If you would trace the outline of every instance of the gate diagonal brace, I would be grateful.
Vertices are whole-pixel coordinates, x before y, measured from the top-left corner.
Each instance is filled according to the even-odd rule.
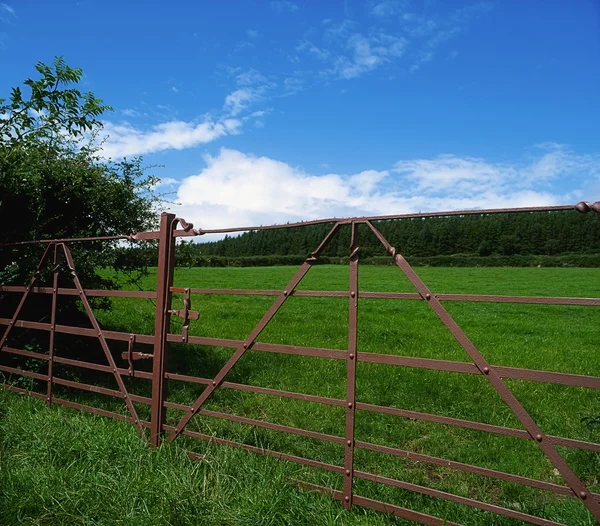
[[[600,522],[600,503],[590,496],[590,491],[581,481],[568,464],[557,451],[551,441],[536,423],[516,397],[460,327],[454,319],[446,310],[401,254],[396,252],[396,250],[370,221],[367,221],[368,226],[383,245],[396,264],[451,333],[473,361],[474,364],[508,406],[535,442],[538,443],[543,452],[567,483],[575,496],[585,505],[595,519]]]
[[[35,282],[39,276],[44,263],[48,255],[53,244],[51,243],[47,245],[47,246],[38,264],[36,269],[32,275],[28,284],[8,326],[0,340],[0,352],[17,320],[23,306]]]
[[[87,299],[77,274],[70,250],[64,243],[63,245],[64,252],[67,264],[72,276],[75,287],[84,306],[85,310],[92,325],[97,334],[97,336],[113,374],[128,409],[141,436],[145,438],[145,431],[142,425],[128,393],[125,385],[118,370],[103,333]]]
[[[272,319],[286,300],[293,292],[295,288],[300,282],[316,261],[318,257],[341,226],[341,222],[337,222],[333,227],[320,244],[305,261],[286,287],[279,295],[272,305],[242,344],[231,357],[190,408],[185,413],[179,422],[165,440],[168,443],[174,440],[181,432],[194,415],[214,391],[223,381],[225,377],[246,352],[251,348],[256,339]]]

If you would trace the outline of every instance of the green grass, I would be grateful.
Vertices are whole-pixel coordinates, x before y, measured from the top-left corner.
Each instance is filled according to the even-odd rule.
[[[330,499],[299,490],[286,480],[288,476],[341,488],[340,476],[181,437],[172,445],[153,451],[143,446],[131,426],[61,408],[45,409],[42,403],[0,391],[0,524],[10,524],[402,524],[400,520],[358,508],[348,513]],[[447,309],[492,364],[600,376],[597,343],[600,309],[591,307],[446,302]],[[533,442],[358,410],[355,438],[559,483],[561,479]],[[520,428],[520,424],[483,377],[363,363],[358,364],[357,397],[359,401]],[[574,525],[595,523],[580,503],[529,488],[358,449],[355,468],[467,496]],[[359,300],[359,351],[466,361],[470,359],[424,302],[363,299]],[[513,294],[600,297],[600,269],[522,268],[420,268],[418,273],[435,293]],[[248,384],[345,399],[346,365],[342,361],[249,351],[226,379]],[[342,298],[291,297],[257,341],[344,349],[347,345],[348,301]],[[600,414],[599,394],[593,390],[512,380],[506,382],[545,432],[599,443],[600,433],[581,422],[582,417]],[[344,436],[344,409],[220,388],[206,403],[207,408],[336,435]],[[193,296],[192,305],[202,317],[190,327],[192,335],[244,339],[274,300],[273,296]],[[343,463],[343,446],[196,415],[188,428],[334,464]],[[296,269],[292,267],[177,269],[174,285],[197,288],[284,288]],[[357,480],[357,493],[469,524],[517,524],[512,520],[416,494]],[[103,328],[150,334],[154,331],[154,305],[144,299],[116,299],[111,311],[97,312]],[[170,370],[209,378],[215,375],[232,353],[232,349],[171,345]],[[361,266],[360,290],[413,292],[412,287],[397,268]],[[560,452],[592,491],[600,491],[600,454],[560,447]],[[348,290],[348,268],[338,266],[316,266],[298,288],[316,290]],[[103,396],[59,388],[60,396],[123,412],[121,403]],[[170,401],[190,404],[203,391],[201,386],[170,381]],[[149,381],[127,379],[131,391],[149,396]],[[183,448],[207,454],[206,460],[192,463],[183,455]],[[56,365],[56,376],[75,377],[78,371]],[[82,357],[97,352],[94,342],[84,341]],[[116,389],[115,381],[100,374],[97,382]],[[182,413],[169,410],[169,423],[175,424]],[[144,289],[154,289],[154,274],[145,279]],[[174,308],[182,308],[182,295],[174,295]],[[148,407],[137,405],[141,416],[148,418]],[[179,332],[180,323],[175,317],[171,332]],[[125,349],[114,342],[115,353]]]

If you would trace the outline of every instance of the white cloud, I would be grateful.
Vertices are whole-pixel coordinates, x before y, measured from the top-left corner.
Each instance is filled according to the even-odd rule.
[[[351,50],[351,56],[339,56],[335,61],[332,72],[338,77],[346,79],[356,78],[367,72],[374,70],[394,57],[400,57],[404,52],[406,40],[381,33],[379,35],[366,37],[360,34],[354,34],[348,39],[347,48]]]
[[[391,170],[368,170],[351,175],[335,174],[314,175],[280,161],[224,148],[215,156],[205,156],[206,167],[198,174],[185,178],[179,187],[177,213],[198,227],[212,228],[279,223],[335,216],[340,217],[393,214],[423,211],[565,204],[584,198],[580,189],[590,182],[600,181],[600,155],[591,156],[579,155],[562,146],[552,145],[536,150],[529,160],[510,163],[489,162],[483,159],[445,155],[430,159],[416,159],[400,160]],[[575,190],[568,193],[555,184],[569,175],[575,178],[569,186]]]
[[[264,100],[265,96],[268,92],[276,87],[276,83],[266,77],[254,69],[250,69],[241,73],[237,69],[231,72],[238,75],[235,76],[235,83],[239,87],[226,96],[223,108],[225,112],[234,117],[245,111],[248,107],[257,102]]]
[[[248,29],[247,31],[246,29],[246,33],[251,39],[255,39],[258,38],[259,34],[258,31],[252,29]]]
[[[242,88],[234,91],[225,98],[224,109],[232,116],[238,116],[248,105],[259,98],[255,90],[248,88]]]
[[[139,130],[128,124],[117,124],[105,122],[99,139],[103,141],[101,146],[103,155],[107,157],[118,158],[126,156],[140,155],[173,149],[180,150],[211,142],[223,136],[237,134],[242,123],[235,119],[226,119],[219,121],[207,121],[198,123],[179,121],[170,121],[156,125],[148,130]]]
[[[377,0],[370,2],[369,12],[372,16],[379,17],[387,17],[391,16],[396,15],[401,12],[402,9],[409,3],[405,1],[393,0]]]
[[[269,3],[270,7],[275,11],[280,14],[286,12],[294,12],[298,11],[299,7],[298,5],[290,1],[286,0],[276,0]]]
[[[0,12],[4,12],[7,13],[13,17],[16,17],[16,13],[14,8],[9,5],[5,3],[0,3]]]
[[[304,35],[289,58],[294,64],[300,64],[303,58],[307,60],[316,59],[324,66],[313,66],[321,78],[354,79],[387,65],[394,64],[403,56],[408,71],[414,72],[433,60],[437,51],[448,41],[465,31],[471,22],[492,9],[491,2],[478,2],[451,11],[443,17],[431,16],[426,9],[418,9],[418,3],[405,0],[372,0],[367,2],[366,9],[374,19],[375,24],[367,28],[362,27],[360,22],[349,17],[347,13],[341,21],[333,22],[330,18],[323,22],[322,29],[313,28]]]

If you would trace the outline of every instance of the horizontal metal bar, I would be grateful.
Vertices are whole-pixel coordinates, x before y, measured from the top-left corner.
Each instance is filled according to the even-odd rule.
[[[474,294],[434,294],[433,296],[442,301],[482,302],[508,303],[527,304],[575,305],[584,306],[600,306],[600,298],[585,298],[563,297],[527,296],[482,295]]]
[[[97,338],[97,333],[94,329],[57,324],[54,330],[58,333],[71,334],[90,337]],[[15,326],[29,329],[47,331],[51,331],[51,324],[26,320],[16,320]],[[102,332],[105,339],[128,342],[132,334],[117,331],[103,330]],[[147,344],[152,345],[154,336],[134,333],[136,344]],[[6,318],[0,318],[0,325],[8,325],[11,320]],[[172,335],[175,337],[178,335]]]
[[[231,447],[237,448],[256,453],[273,457],[279,459],[293,462],[341,474],[344,472],[343,467],[330,464],[306,458],[265,449],[229,440],[184,429],[180,434],[205,441],[211,442],[222,445],[227,445]],[[201,455],[190,451],[187,453],[194,458],[201,458]],[[164,429],[168,431],[172,431],[176,428],[165,424]]]
[[[222,382],[221,387],[238,390],[252,392],[260,394],[270,395],[283,397],[317,403],[322,403],[327,405],[343,407],[346,401],[332,398],[280,390],[229,382]]]
[[[345,444],[344,437],[335,436],[326,434],[278,424],[263,421],[215,411],[209,410],[198,410],[195,414],[217,418],[268,429],[303,436],[309,438],[341,444]]]
[[[452,361],[374,353],[358,352],[357,357],[358,361],[461,373],[480,374],[479,370],[472,364],[465,362],[456,362]],[[517,379],[596,389],[600,389],[600,377],[558,372],[507,367],[493,365],[494,370],[503,378]],[[307,347],[256,342],[251,349],[256,351],[319,357],[341,360],[346,360],[346,351],[333,349]],[[238,348],[243,342],[239,340],[190,336],[187,343],[191,344],[232,348]],[[56,332],[93,337],[97,337],[97,333],[92,329],[60,325],[56,325]],[[15,322],[15,326],[32,329],[49,331],[51,326],[47,323],[20,320]],[[117,331],[102,331],[106,339],[122,341],[129,341],[131,334]],[[149,335],[135,334],[136,343],[152,345],[154,336]],[[181,343],[181,334],[168,334],[168,342]],[[6,318],[0,318],[0,325],[8,325],[10,320]]]
[[[111,389],[89,384],[81,382],[77,382],[69,380],[54,376],[52,382],[56,384],[89,392],[93,392],[122,399],[124,398],[122,393],[116,390]]]
[[[31,396],[35,398],[43,400],[47,400],[47,395],[45,394],[32,391],[14,386],[9,384],[4,383],[0,385],[0,387],[5,389],[19,394]]]
[[[48,377],[49,376],[29,371],[2,365],[0,365],[0,371],[18,375],[25,376],[44,381],[48,381]]]
[[[569,487],[518,475],[450,460],[382,445],[361,441],[356,441],[355,447],[381,453],[403,458],[416,462],[423,462],[440,466],[446,468],[475,474],[491,478],[528,486],[552,492],[556,494],[574,497],[572,490]]]
[[[32,358],[43,360],[49,360],[49,355],[30,351],[18,349],[13,348],[4,346],[0,350],[0,352],[5,352],[11,354],[19,355],[27,357]]]
[[[357,352],[357,361],[362,362],[375,363],[382,364],[400,366],[424,369],[462,373],[481,374],[473,363],[443,360],[424,358],[365,352]]]
[[[53,361],[56,363],[89,369],[113,374],[112,368],[108,366],[99,364],[55,356]],[[131,373],[128,369],[122,368],[117,368],[117,371],[120,375],[146,379],[152,379],[152,373],[144,371],[134,370]]]
[[[117,290],[93,289],[84,289],[84,294],[89,297],[91,296],[98,297],[116,297],[139,298],[143,298],[156,299],[156,291],[139,291]],[[18,292],[22,293],[26,290],[26,286],[0,286],[0,292]],[[78,290],[73,288],[63,288],[57,288],[57,294],[62,295],[78,296],[79,294]],[[53,289],[50,287],[32,287],[30,293],[53,294]]]
[[[134,423],[134,419],[129,416],[120,414],[86,405],[59,398],[52,396],[52,402],[57,404],[92,413],[98,415],[103,416],[130,423]],[[2,387],[6,389],[17,393],[31,396],[39,399],[46,400],[47,396],[43,394],[6,384],[2,384]],[[145,427],[150,427],[150,422],[141,420],[140,424]]]
[[[98,415],[129,423],[136,423],[134,419],[130,416],[125,415],[83,404],[73,402],[69,400],[59,398],[52,396],[52,403],[54,403]],[[139,424],[148,428],[150,427],[150,422],[141,420],[140,419]]]
[[[547,297],[543,296],[513,296],[469,294],[434,294],[436,298],[442,301],[484,302],[530,304],[572,305],[585,306],[600,306],[600,298]],[[277,296],[282,291],[267,289],[193,289],[189,291],[194,294],[219,295],[244,295]],[[388,299],[419,300],[423,299],[419,293],[386,292],[380,292],[360,291],[360,297],[366,299]],[[307,297],[337,297],[348,298],[349,292],[344,291],[327,291],[295,290],[290,292],[290,296]],[[171,291],[177,292],[180,288],[171,287]]]
[[[357,402],[356,409],[375,412],[417,420],[421,420],[436,423],[486,432],[530,440],[534,440],[527,431],[518,429],[488,424],[432,414],[365,403]],[[550,435],[547,436],[553,444],[563,446],[598,452],[600,452],[600,444],[573,439]]]
[[[399,219],[408,219],[432,217],[443,217],[473,215],[486,215],[508,213],[543,212],[556,211],[566,211],[575,209],[575,205],[566,205],[562,206],[533,207],[492,209],[466,210],[436,212],[414,213],[379,216],[368,216],[349,218],[329,218],[302,222],[264,226],[250,226],[226,228],[214,229],[198,229],[197,232],[201,234],[224,233],[265,230],[292,228],[312,225],[317,224],[336,223],[340,223],[344,224],[352,222],[359,223],[369,221],[377,221]]]
[[[514,510],[483,502],[470,498],[457,495],[443,491],[419,485],[361,471],[354,471],[354,476],[365,480],[399,488],[433,497],[438,498],[490,512],[496,514],[523,521],[540,526],[566,526],[566,525]]]
[[[362,352],[357,352],[357,358],[359,362],[365,362],[407,367],[450,372],[482,375],[480,370],[473,363],[414,357]],[[490,367],[502,378],[516,379],[572,386],[596,389],[600,389],[600,377],[548,371],[507,367],[494,365]]]
[[[354,504],[364,507],[391,514],[395,516],[429,526],[461,526],[457,523],[453,522],[420,512],[357,495],[353,495],[352,500]],[[304,489],[318,491],[338,501],[344,501],[344,493],[341,491],[311,483],[301,481],[294,479],[290,479]]]

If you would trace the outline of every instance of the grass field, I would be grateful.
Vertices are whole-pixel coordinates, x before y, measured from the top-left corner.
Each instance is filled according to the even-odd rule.
[[[152,452],[138,439],[132,426],[58,407],[48,411],[42,403],[0,390],[0,524],[404,524],[401,520],[357,508],[348,513],[326,497],[304,492],[287,480],[287,476],[341,488],[340,476],[181,437],[173,444]],[[492,364],[600,376],[600,356],[597,345],[600,309],[593,307],[446,302],[447,309]],[[357,411],[355,438],[553,482],[563,482],[534,442],[415,420]],[[483,377],[363,363],[357,365],[357,401],[519,428],[520,424]],[[539,490],[357,449],[356,468],[498,504],[572,525],[595,524],[581,503]],[[360,299],[358,351],[468,361],[468,357],[424,302]],[[416,271],[435,293],[463,293],[600,297],[600,269],[522,268],[421,268]],[[226,378],[235,382],[345,399],[346,363],[342,361],[249,351]],[[600,429],[586,426],[581,418],[600,414],[600,398],[593,390],[507,379],[507,383],[545,433],[600,443]],[[347,347],[348,307],[346,298],[291,297],[257,341],[343,349]],[[344,435],[344,409],[220,388],[206,403],[207,408],[340,436]],[[192,298],[192,307],[202,313],[199,321],[191,323],[191,335],[244,339],[271,304],[274,297],[209,295]],[[343,446],[196,415],[187,428],[338,465],[343,463]],[[292,267],[177,269],[175,287],[283,289],[296,270]],[[425,496],[357,480],[355,492],[467,524],[518,524],[511,520]],[[154,305],[145,299],[116,299],[111,310],[97,313],[104,328],[150,334],[154,327]],[[170,371],[211,378],[232,354],[232,349],[172,345]],[[412,287],[397,268],[362,266],[359,273],[360,290],[412,292]],[[348,268],[337,266],[314,266],[298,288],[314,290],[349,290]],[[559,451],[592,490],[600,491],[600,454],[560,447]],[[123,412],[118,400],[56,387],[60,396]],[[170,381],[169,401],[190,404],[202,392],[202,386]],[[132,379],[127,382],[133,393],[149,396],[150,382]],[[205,461],[189,462],[183,448],[207,454]],[[80,374],[69,367],[56,365],[55,375],[69,378]],[[116,388],[113,378],[97,377],[98,384]],[[169,409],[169,423],[176,423],[182,413]],[[143,283],[146,290],[155,288],[152,273]],[[137,405],[140,415],[148,418],[148,407]],[[181,308],[181,295],[175,295],[174,308]],[[82,349],[82,356],[93,351],[90,343]],[[174,318],[172,332],[178,332],[180,323]]]

